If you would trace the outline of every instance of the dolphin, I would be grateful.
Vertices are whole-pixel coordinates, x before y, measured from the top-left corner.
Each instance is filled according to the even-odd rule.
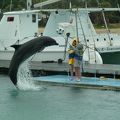
[[[54,45],[58,45],[58,43],[53,39],[47,36],[41,36],[43,37],[39,37],[31,40],[21,45],[12,45],[11,47],[15,48],[15,51],[10,63],[8,74],[13,84],[17,87],[17,73],[20,65],[31,56],[36,53],[39,52],[40,52],[46,47]]]

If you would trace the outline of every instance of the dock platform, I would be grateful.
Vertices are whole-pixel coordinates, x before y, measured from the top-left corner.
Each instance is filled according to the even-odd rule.
[[[116,76],[119,76],[120,74],[120,65],[106,64],[86,64],[84,63],[81,67],[82,74],[83,73],[91,73],[95,75],[95,76],[99,74],[107,74],[112,75],[115,80]],[[44,71],[50,71],[65,72],[69,72],[69,66],[68,64],[63,62],[63,63],[60,64],[56,62],[47,63],[43,63],[39,61],[30,61],[30,68],[31,70]],[[9,69],[10,61],[11,60],[0,60],[0,71],[5,71],[2,69]]]
[[[35,81],[38,83],[46,84],[47,83],[54,85],[60,85],[69,86],[85,88],[94,88],[108,90],[120,90],[120,77],[116,79],[117,78],[115,77],[120,75],[120,65],[102,64],[103,65],[95,64],[83,64],[82,68],[81,66],[82,73],[93,73],[94,75],[94,77],[88,77],[82,76],[81,81],[79,82],[74,81],[70,81],[69,76],[70,75],[58,75],[34,77]],[[55,63],[43,63],[39,61],[30,61],[30,68],[31,70],[46,71],[57,71],[59,72],[64,71],[68,73],[69,71],[69,67],[67,63],[58,64],[57,62]],[[2,68],[9,69],[10,60],[0,60],[0,68],[2,71]],[[108,74],[112,75],[112,78],[99,77],[98,79],[97,74],[100,74],[102,76],[104,74]]]
[[[109,90],[120,90],[120,80],[108,78],[103,79],[99,78],[91,77],[82,77],[80,81],[80,82],[74,80],[70,80],[69,77],[70,76],[64,75],[56,75],[52,76],[46,76],[38,77],[34,77],[34,80],[38,83],[36,84],[40,83],[45,84],[65,86],[76,87],[84,88],[87,89],[85,88],[91,89],[89,88],[94,89]]]

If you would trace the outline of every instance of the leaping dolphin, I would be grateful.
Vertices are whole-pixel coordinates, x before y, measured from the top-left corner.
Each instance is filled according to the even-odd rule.
[[[17,74],[19,66],[26,60],[31,56],[39,51],[40,52],[46,47],[54,45],[58,45],[56,41],[55,40],[51,38],[46,36],[41,36],[43,37],[39,37],[31,40],[21,45],[12,45],[11,47],[15,48],[15,51],[13,56],[9,67],[9,71],[8,75],[9,75],[11,80],[16,87],[17,85]]]

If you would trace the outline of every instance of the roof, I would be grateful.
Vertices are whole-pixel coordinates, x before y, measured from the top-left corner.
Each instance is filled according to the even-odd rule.
[[[120,11],[120,8],[74,8],[72,9],[40,9],[39,11],[53,12],[54,11],[71,11],[69,10],[76,11],[82,11],[95,12],[99,12],[103,10],[106,11]]]
[[[68,11],[72,10],[70,9],[40,9],[38,10],[25,10],[17,11],[5,12],[4,15],[12,15],[25,14],[31,13],[44,12],[42,11],[46,12],[44,11],[48,12],[59,11],[65,11],[63,12]],[[120,8],[73,8],[72,11],[82,11],[95,12],[99,12],[103,10],[106,11],[120,11]]]
[[[22,14],[35,13],[39,12],[39,10],[23,10],[21,11],[17,11],[5,12],[4,15],[15,15]]]

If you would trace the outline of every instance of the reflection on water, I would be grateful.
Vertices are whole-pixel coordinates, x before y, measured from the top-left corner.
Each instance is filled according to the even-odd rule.
[[[13,90],[9,91],[9,92],[12,98],[16,98],[19,94],[20,91],[18,90]]]
[[[91,89],[84,89],[69,87],[51,86],[47,86],[47,89],[45,89],[38,91],[30,90],[24,91],[20,91],[16,89],[7,76],[0,75],[0,120],[29,120],[68,120],[66,119],[73,120],[119,120],[120,118],[119,114],[120,102],[120,92],[112,91],[95,90]]]

